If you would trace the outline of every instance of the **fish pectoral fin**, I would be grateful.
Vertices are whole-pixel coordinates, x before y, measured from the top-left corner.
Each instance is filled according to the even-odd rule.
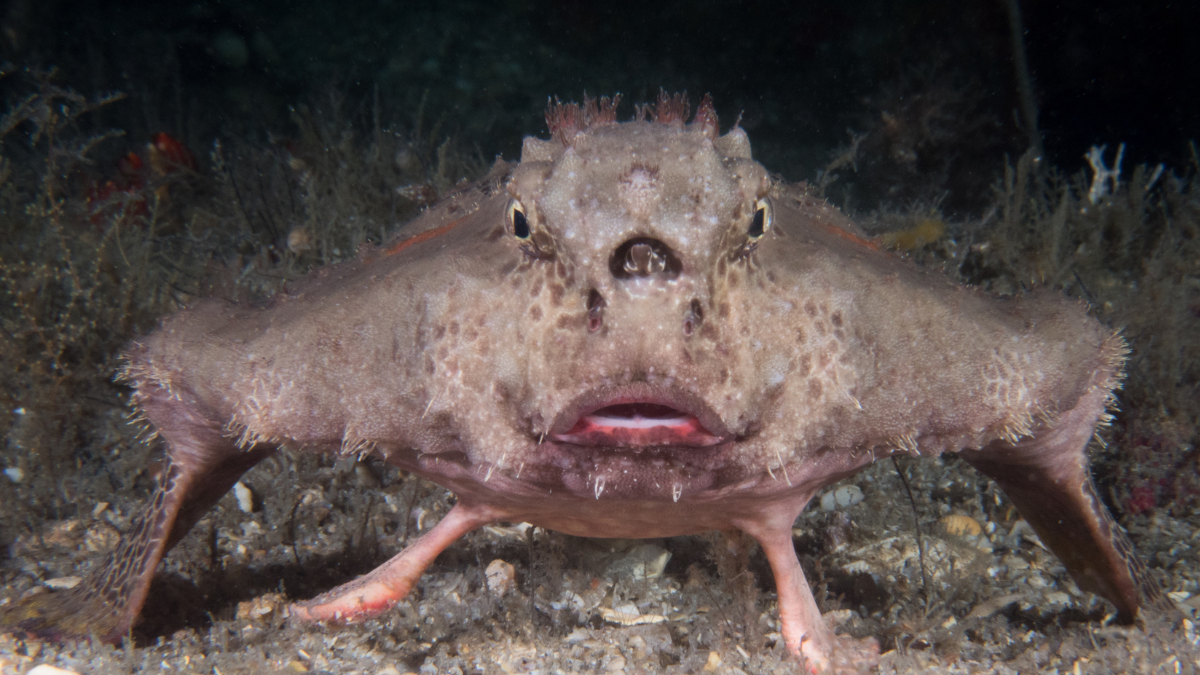
[[[130,530],[122,535],[112,556],[71,589],[31,596],[0,612],[0,627],[54,641],[91,637],[116,645],[129,633],[143,607],[156,567],[164,556],[246,471],[275,451],[271,446],[256,446],[242,451],[223,434],[219,425],[212,425],[182,407],[182,403],[166,396],[149,401],[151,405],[180,406],[158,430],[168,443],[167,457],[149,505],[135,520]]]
[[[71,638],[94,637],[106,643],[118,644],[129,631],[142,608],[154,573],[163,556],[191,527],[194,523],[248,468],[271,452],[266,449],[241,452],[217,472],[182,469],[177,462],[167,462],[150,506],[135,521],[131,530],[122,536],[111,558],[71,589],[28,597],[0,614],[0,626],[53,641]],[[204,488],[196,489],[195,484],[200,477],[204,479]]]
[[[960,455],[979,471],[996,482],[1043,542],[1063,563],[1080,588],[1100,595],[1116,605],[1120,622],[1129,623],[1136,621],[1140,609],[1150,606],[1170,610],[1170,605],[1137,556],[1125,532],[1114,520],[1099,498],[1090,477],[1086,449],[1098,420],[1106,407],[1107,391],[1097,388],[1085,395],[1073,409],[1058,416],[1043,429],[1032,436],[1014,443],[998,440],[979,450],[963,450]]]

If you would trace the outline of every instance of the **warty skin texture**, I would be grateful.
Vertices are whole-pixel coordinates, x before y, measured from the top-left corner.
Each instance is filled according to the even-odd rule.
[[[816,491],[892,454],[931,455],[957,451],[1000,484],[1081,585],[1110,599],[1127,622],[1160,596],[1091,487],[1084,450],[1119,381],[1125,345],[1076,303],[1044,290],[1005,300],[965,287],[873,246],[853,223],[801,186],[783,185],[752,159],[746,134],[736,127],[721,137],[707,100],[689,125],[683,100],[664,96],[637,121],[618,123],[607,101],[552,106],[548,114],[553,140],[526,139],[520,164],[498,163],[485,179],[434,206],[392,242],[349,263],[317,271],[261,309],[207,300],[173,316],[130,348],[124,374],[144,415],[166,441],[169,463],[153,503],[107,565],[73,591],[35,598],[6,613],[5,623],[43,634],[96,634],[118,641],[135,618],[158,560],[243,472],[282,445],[322,452],[372,453],[454,490],[459,503],[434,529],[374,572],[292,609],[303,620],[349,619],[376,614],[402,598],[437,554],[469,530],[498,520],[523,522],[581,536],[663,537],[716,529],[745,531],[761,544],[775,574],[786,646],[813,669],[864,669],[878,659],[875,641],[836,637],[822,621],[792,548],[791,524]]]

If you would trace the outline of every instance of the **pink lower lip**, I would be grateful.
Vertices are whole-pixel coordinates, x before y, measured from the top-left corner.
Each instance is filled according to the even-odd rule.
[[[573,427],[566,432],[551,436],[555,441],[586,446],[635,447],[673,446],[708,447],[722,442],[722,438],[709,432],[696,417],[670,407],[651,403],[624,403],[602,407],[580,417]]]

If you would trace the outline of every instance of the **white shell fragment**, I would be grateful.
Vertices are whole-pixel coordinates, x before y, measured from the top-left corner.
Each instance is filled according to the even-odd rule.
[[[237,619],[243,621],[254,621],[261,620],[284,609],[287,603],[283,595],[276,593],[270,593],[260,597],[238,603],[236,611]]]
[[[823,494],[821,498],[821,509],[829,511],[845,508],[859,503],[863,501],[864,495],[861,489],[855,485],[844,485]]]
[[[67,670],[46,664],[41,664],[28,671],[28,675],[80,675],[75,671]]]
[[[628,578],[636,580],[660,578],[672,555],[670,551],[655,543],[632,540],[610,540],[607,545],[613,549],[606,555],[605,574],[621,578]]]
[[[253,513],[254,497],[250,489],[240,481],[234,484],[233,490],[240,510],[246,513]]]
[[[601,607],[599,611],[602,618],[609,623],[625,626],[643,625],[661,623],[667,620],[665,616],[654,614],[641,614],[636,605],[631,602],[616,606],[612,609]]]
[[[942,529],[949,534],[955,536],[979,536],[983,531],[983,526],[976,520],[969,516],[961,514],[950,514],[940,519],[939,524]]]

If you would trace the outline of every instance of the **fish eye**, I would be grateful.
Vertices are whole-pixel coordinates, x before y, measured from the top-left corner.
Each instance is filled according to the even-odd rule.
[[[770,201],[766,197],[757,199],[755,206],[755,211],[747,232],[749,238],[753,241],[759,240],[770,228],[772,223],[773,217],[772,209]]]
[[[530,239],[531,235],[531,231],[523,205],[516,199],[511,199],[508,205],[506,216],[512,232],[516,238],[524,241]]]

